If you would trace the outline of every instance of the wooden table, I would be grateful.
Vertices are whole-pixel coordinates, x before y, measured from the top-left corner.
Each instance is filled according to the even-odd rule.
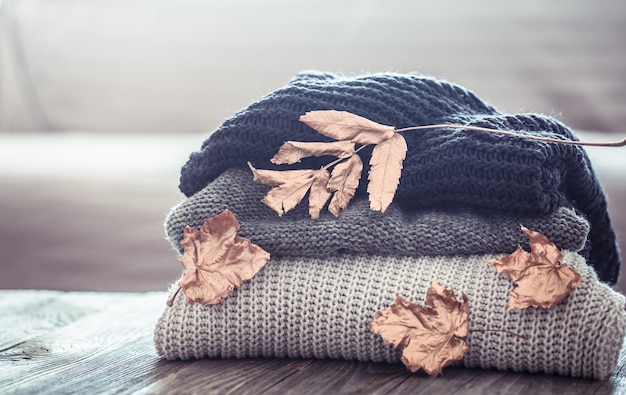
[[[626,353],[622,353],[619,365],[609,381],[580,380],[565,377],[458,368],[445,368],[443,377],[432,378],[420,373],[411,374],[400,365],[321,360],[270,359],[169,361],[157,357],[152,341],[153,328],[165,305],[166,295],[162,292],[140,293],[114,293],[0,290],[0,393],[36,394],[153,393],[190,393],[297,394],[368,393],[391,394],[452,394],[497,393],[534,395],[559,393],[576,394],[602,394],[626,392]]]

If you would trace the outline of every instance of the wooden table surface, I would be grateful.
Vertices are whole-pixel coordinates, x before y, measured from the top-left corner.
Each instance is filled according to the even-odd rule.
[[[152,341],[153,327],[165,306],[166,294],[162,292],[138,293],[115,293],[3,290],[0,294],[0,394],[125,393],[141,394],[166,393],[308,394],[357,393],[400,394],[551,394],[556,393],[579,394],[605,394],[626,392],[626,356],[623,351],[619,364],[609,381],[584,380],[565,377],[459,368],[446,368],[443,377],[432,378],[420,373],[411,374],[401,365],[322,360],[268,359],[167,361],[157,356]]]

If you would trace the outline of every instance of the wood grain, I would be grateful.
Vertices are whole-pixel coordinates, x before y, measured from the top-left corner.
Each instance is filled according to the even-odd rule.
[[[433,378],[422,373],[410,374],[401,365],[325,360],[278,359],[209,359],[189,361],[167,361],[157,357],[152,341],[154,325],[165,306],[166,295],[162,292],[142,293],[113,293],[38,291],[0,291],[0,387],[3,394],[113,393],[134,394],[186,394],[190,393],[243,394],[308,394],[331,393],[398,394],[504,393],[509,394],[605,394],[626,392],[625,357],[624,352],[613,376],[609,381],[582,380],[565,377],[452,367],[445,369],[443,377]]]

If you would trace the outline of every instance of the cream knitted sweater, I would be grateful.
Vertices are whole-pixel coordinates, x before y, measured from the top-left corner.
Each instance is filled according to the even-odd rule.
[[[598,281],[593,269],[576,253],[566,253],[563,261],[582,275],[582,285],[552,310],[531,308],[507,311],[509,293],[514,287],[505,275],[497,273],[494,266],[485,262],[494,255],[443,257],[387,257],[367,255],[336,255],[324,258],[291,257],[272,259],[256,276],[226,298],[223,305],[188,304],[185,295],[179,293],[172,308],[166,308],[157,325],[154,338],[158,353],[169,359],[185,359],[211,357],[231,358],[270,357],[331,358],[383,362],[399,362],[401,352],[384,343],[368,326],[375,313],[391,304],[397,295],[423,306],[427,289],[434,278],[457,293],[466,293],[470,303],[470,334],[466,340],[470,348],[462,360],[466,367],[492,368],[566,375],[588,378],[606,378],[616,364],[626,326],[626,319],[623,309],[624,297]],[[471,332],[472,329],[504,329],[529,337],[528,341],[500,332]]]

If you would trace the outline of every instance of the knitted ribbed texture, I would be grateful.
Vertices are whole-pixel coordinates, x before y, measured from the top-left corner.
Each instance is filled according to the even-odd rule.
[[[395,201],[402,205],[416,209],[471,210],[481,213],[501,213],[528,216],[552,214],[560,207],[571,207],[586,217],[591,225],[589,262],[594,266],[602,281],[615,283],[618,277],[620,261],[604,195],[585,152],[581,147],[540,142],[522,138],[459,130],[430,130],[404,133],[409,147]],[[201,151],[193,153],[182,170],[180,188],[188,197],[195,194],[230,167],[244,167],[247,160],[259,168],[277,168],[268,162],[285,140],[321,141],[326,139],[298,120],[300,115],[313,110],[335,110],[348,111],[380,123],[400,128],[430,124],[455,123],[496,128],[561,139],[576,139],[567,128],[555,120],[536,114],[505,115],[499,112],[462,87],[438,80],[410,75],[382,74],[351,78],[341,78],[330,74],[309,72],[300,74],[287,86],[269,94],[228,120],[203,143]],[[318,168],[328,160],[310,157],[291,167]],[[364,160],[366,174],[371,147],[360,152]],[[365,182],[361,182],[358,195],[364,195]]]
[[[494,256],[414,258],[384,257],[369,255],[338,255],[328,258],[273,258],[256,276],[230,295],[222,305],[188,304],[185,295],[180,292],[171,308],[167,308],[157,324],[155,342],[158,353],[169,359],[183,359],[213,357],[278,357],[333,358],[365,361],[396,362],[400,361],[400,352],[387,345],[367,327],[375,313],[389,306],[397,295],[424,306],[426,289],[434,279],[455,290],[457,297],[463,291],[470,300],[470,334],[467,340],[470,349],[463,358],[464,366],[548,373],[600,379],[608,376],[616,364],[626,327],[624,297],[598,281],[592,269],[576,253],[566,253],[563,261],[582,275],[582,285],[552,310],[531,308],[507,311],[509,293],[513,288],[512,282],[484,260]],[[471,329],[503,329],[530,337],[528,341],[500,332],[471,332]]]
[[[252,182],[253,176],[249,169],[232,168],[226,171],[206,187],[174,208],[166,219],[166,230],[173,247],[182,253],[183,228],[188,225],[199,229],[205,219],[216,215],[228,208],[235,214],[241,226],[239,235],[250,239],[274,256],[326,256],[339,251],[405,256],[476,254],[501,252],[507,254],[513,252],[519,244],[527,245],[527,237],[520,229],[520,224],[542,233],[560,248],[575,251],[581,250],[585,243],[589,229],[588,223],[570,209],[562,208],[551,214],[533,218],[503,214],[479,215],[466,212],[414,211],[393,203],[384,214],[370,210],[368,199],[361,197],[354,200],[338,219],[327,211],[323,212],[319,220],[310,220],[307,204],[302,204],[292,211],[280,217],[272,210],[260,202],[268,190],[267,186]]]
[[[398,295],[424,306],[426,291],[433,280],[468,296],[470,305],[470,329],[498,329],[529,336],[529,341],[503,332],[471,332],[467,339],[470,350],[462,358],[465,366],[560,374],[588,378],[606,378],[615,366],[626,330],[625,299],[602,282],[615,283],[619,270],[619,257],[604,195],[582,148],[472,131],[436,130],[404,133],[409,148],[395,200],[385,214],[370,210],[365,188],[371,146],[360,152],[366,164],[357,195],[338,219],[324,209],[319,220],[310,220],[305,201],[280,218],[260,201],[270,188],[253,182],[247,161],[262,169],[320,168],[329,158],[308,158],[293,166],[272,166],[270,159],[285,141],[325,141],[324,137],[298,121],[300,115],[313,110],[343,110],[398,128],[431,124],[452,123],[510,130],[554,138],[575,139],[569,130],[555,120],[534,114],[505,115],[459,86],[424,77],[384,74],[353,78],[311,72],[299,74],[287,87],[277,90],[232,117],[208,138],[182,169],[180,189],[189,197],[170,211],[166,221],[167,237],[179,254],[185,226],[199,228],[206,219],[230,208],[241,225],[239,233],[272,254],[267,266],[218,305],[189,304],[182,291],[157,323],[154,339],[158,353],[169,359],[216,357],[277,357],[332,358],[382,362],[400,362],[400,351],[388,346],[367,326],[376,312],[387,308]],[[582,275],[582,284],[553,310],[535,308],[507,310],[513,283],[485,260],[510,254],[520,244],[527,246],[527,237],[518,229],[520,224],[539,232],[566,251],[563,261]]]

